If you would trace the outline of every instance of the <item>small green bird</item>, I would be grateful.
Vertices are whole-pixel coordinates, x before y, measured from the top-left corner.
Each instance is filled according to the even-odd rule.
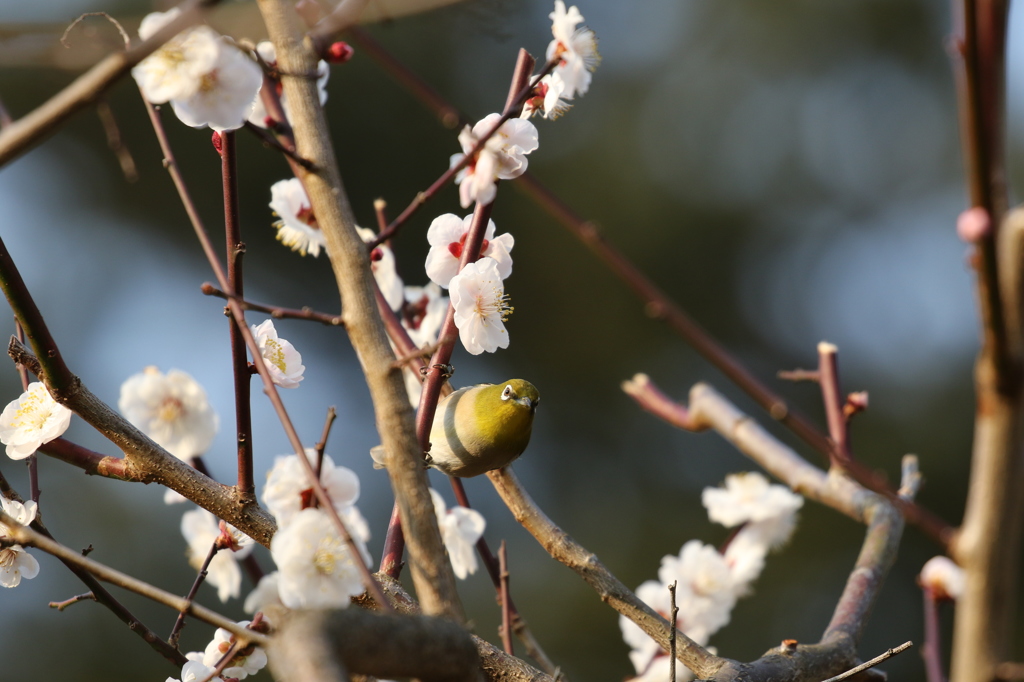
[[[483,384],[461,388],[439,401],[434,417],[429,438],[430,450],[426,454],[426,464],[450,476],[471,477],[505,467],[521,455],[529,443],[535,411],[540,400],[539,393],[534,385],[522,379],[512,379],[501,384]],[[370,451],[378,469],[383,467],[383,446],[377,446]]]

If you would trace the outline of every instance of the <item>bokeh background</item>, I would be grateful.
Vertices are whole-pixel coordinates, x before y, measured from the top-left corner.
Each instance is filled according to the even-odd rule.
[[[563,120],[538,122],[541,148],[530,157],[530,171],[588,219],[762,378],[823,424],[817,388],[774,380],[776,370],[815,364],[815,344],[824,339],[839,345],[844,389],[869,389],[872,408],[853,423],[856,456],[895,479],[903,453],[918,453],[928,483],[918,499],[953,524],[959,522],[964,502],[973,413],[971,368],[979,334],[965,247],[954,235],[955,216],[966,206],[950,63],[944,47],[951,25],[948,4],[918,0],[807,1],[699,0],[579,0],[604,56],[590,91]],[[621,381],[642,370],[680,399],[697,380],[711,382],[765,424],[770,420],[642,307],[570,234],[516,191],[514,182],[502,184],[493,219],[516,238],[509,350],[477,358],[457,350],[455,385],[520,376],[536,382],[544,397],[531,446],[515,468],[543,509],[631,587],[656,576],[660,559],[693,538],[719,544],[728,532],[706,520],[700,490],[753,465],[714,434],[679,433],[639,410],[618,388]],[[202,381],[221,416],[222,430],[205,460],[222,482],[232,477],[231,390],[227,328],[220,301],[201,296],[199,285],[212,278],[170,183],[134,85],[127,80],[110,92],[110,104],[140,173],[137,183],[126,183],[94,112],[83,112],[44,145],[0,171],[1,232],[72,367],[97,395],[116,405],[120,383],[147,365],[184,369]],[[446,168],[457,138],[363,52],[332,71],[327,108],[349,194],[362,224],[373,225],[372,200],[383,196],[393,215]],[[4,680],[162,680],[175,671],[101,607],[86,602],[59,613],[45,605],[85,591],[60,564],[38,552],[40,576],[0,595],[0,657]],[[518,47],[541,56],[549,39],[548,0],[480,0],[371,26],[370,33],[473,119],[501,108]],[[184,507],[164,507],[161,489],[86,477],[63,463],[41,458],[42,514],[57,538],[73,547],[94,546],[94,558],[184,595],[193,579],[178,526]],[[808,502],[791,545],[771,558],[754,594],[738,603],[731,623],[711,640],[725,656],[748,661],[786,638],[818,640],[860,547],[863,528],[833,511]],[[511,518],[485,479],[468,481],[469,496],[487,518],[491,545],[508,540],[514,598],[549,654],[573,680],[619,680],[633,674],[614,614],[572,572],[551,560]],[[284,398],[304,439],[317,440],[328,404],[340,411],[327,452],[362,477],[361,508],[373,528],[372,553],[378,560],[392,499],[385,474],[373,470],[366,450],[378,442],[364,382],[343,330],[284,320],[276,326],[303,353],[307,379]],[[131,24],[156,6],[137,0],[55,0],[45,3],[0,3],[0,99],[17,118],[71,81],[93,52],[117,40],[100,19],[73,33],[71,49],[54,48],[57,34],[81,12],[105,10]],[[254,300],[335,312],[340,304],[326,258],[301,258],[275,242],[268,187],[289,173],[279,156],[240,134],[241,202],[247,294]],[[910,528],[860,649],[865,659],[905,640],[922,640],[921,598],[913,577],[937,547]],[[218,161],[207,132],[189,129],[163,112],[183,171],[211,230],[220,222]],[[440,212],[461,212],[454,185],[415,217],[395,244],[401,274],[408,284],[424,284],[425,227]],[[1024,18],[1014,14],[1010,39],[1010,163],[1017,180],[1024,137]],[[478,634],[497,642],[498,613],[487,576],[480,572],[459,586]],[[259,472],[290,448],[259,391],[254,394],[255,448]],[[124,594],[125,602],[158,633],[170,630],[175,614]],[[894,680],[924,679],[918,649],[885,664]],[[261,37],[252,3],[229,3],[243,36]],[[110,455],[116,450],[76,419],[67,437]],[[2,459],[0,469],[22,492],[28,491],[23,463]],[[185,647],[204,647],[210,628],[194,622],[184,630]],[[2,403],[20,393],[13,367],[0,374]],[[241,619],[240,599],[223,606],[206,586],[199,600]],[[768,426],[815,462],[821,460],[785,431]],[[451,500],[446,481],[433,482]]]

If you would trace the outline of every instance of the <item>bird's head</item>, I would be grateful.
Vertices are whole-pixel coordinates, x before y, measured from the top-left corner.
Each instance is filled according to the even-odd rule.
[[[531,415],[535,412],[540,399],[539,392],[533,384],[525,380],[519,379],[512,379],[496,385],[500,390],[499,398],[502,402],[520,409],[528,410]]]

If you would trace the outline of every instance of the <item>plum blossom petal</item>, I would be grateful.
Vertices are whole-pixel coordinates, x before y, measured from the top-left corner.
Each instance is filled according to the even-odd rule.
[[[346,543],[340,536],[327,514],[319,508],[307,508],[300,511],[274,535],[271,544],[271,554],[279,570],[279,590],[282,603],[289,608],[347,608],[351,598],[363,593],[364,589],[359,571]],[[369,564],[369,556],[363,543],[355,539],[365,561]]]
[[[554,38],[548,46],[546,56],[549,61],[557,57],[561,59],[554,71],[564,83],[564,90],[560,96],[567,100],[573,99],[577,94],[582,95],[588,91],[591,80],[591,73],[601,61],[597,48],[597,40],[593,31],[585,27],[576,28],[584,19],[577,7],[573,5],[567,12],[563,0],[555,0],[555,9],[549,16],[552,20],[552,33]]]
[[[936,556],[926,562],[922,569],[918,579],[921,586],[932,593],[936,599],[945,600],[956,600],[963,594],[966,579],[963,570],[950,559],[944,556]]]
[[[22,579],[32,579],[37,576],[40,568],[37,560],[20,545],[12,545],[8,547],[0,548],[0,586],[11,588],[18,586]],[[34,520],[37,512],[37,504],[33,501],[27,501],[23,503],[0,496],[0,508],[16,522],[21,525],[28,525]],[[0,522],[0,539],[10,535],[10,528]]]
[[[404,300],[404,285],[397,273],[395,257],[390,247],[384,244],[375,247],[370,254],[371,268],[378,286],[387,303],[392,310],[399,310]],[[356,231],[366,244],[372,242],[376,237],[376,233],[369,229],[356,226]]]
[[[198,89],[188,97],[171,99],[170,103],[177,117],[188,126],[196,128],[208,127],[217,131],[235,130],[242,126],[252,111],[254,99],[259,91],[263,81],[262,70],[249,56],[234,45],[225,43],[221,48],[213,68],[200,78]]]
[[[455,182],[460,185],[460,202],[463,208],[468,208],[474,201],[484,204],[492,202],[496,193],[496,179],[513,179],[526,171],[528,164],[526,156],[538,148],[538,133],[531,122],[521,119],[512,119],[504,122],[488,140],[470,163],[456,174]],[[452,155],[450,163],[451,167],[456,166],[471,152],[479,140],[497,124],[502,115],[494,113],[479,121],[471,128],[467,125],[460,133],[458,138],[464,153]]]
[[[317,258],[321,249],[326,247],[326,240],[312,212],[310,202],[301,182],[296,178],[276,182],[271,188],[272,196],[269,206],[280,219],[273,224],[277,231],[277,238],[281,243],[304,256],[308,253]]]
[[[554,120],[565,114],[573,106],[563,97],[566,87],[565,83],[557,72],[546,75],[539,80],[535,82],[534,94],[525,103],[520,117],[525,119],[531,117],[539,111],[545,119]]]
[[[786,515],[794,515],[803,503],[803,498],[781,485],[770,484],[764,476],[756,472],[727,475],[724,488],[706,487],[702,494],[702,502],[707,509],[710,519],[727,527],[733,527],[745,522],[758,522]]]
[[[256,673],[267,665],[268,660],[265,651],[260,647],[254,647],[250,650],[247,646],[242,652],[251,651],[247,653],[236,652],[220,675],[226,678],[234,678],[240,680]],[[213,639],[206,647],[202,661],[204,665],[215,668],[223,657],[237,641],[235,635],[222,628],[218,628]],[[248,626],[251,621],[242,621],[237,624],[243,626]]]
[[[282,605],[278,587],[279,573],[275,571],[271,573],[263,576],[256,587],[246,598],[243,605],[244,612],[251,614],[264,611],[269,607],[276,605]]]
[[[269,511],[274,515],[280,526],[288,525],[298,513],[309,505],[313,495],[305,469],[295,454],[276,457],[263,492],[263,499]],[[360,496],[360,482],[358,476],[349,468],[336,465],[330,455],[324,455],[320,471],[320,481],[330,497],[335,508],[354,537],[363,542],[368,541],[370,536],[368,525],[355,505]],[[315,466],[318,456],[314,449],[308,447],[305,451],[308,461]]]
[[[434,219],[428,229],[427,238],[431,247],[428,253],[425,265],[428,278],[443,288],[448,288],[451,280],[458,272],[463,249],[473,221],[472,214],[461,219],[453,214],[444,214]],[[489,220],[478,258],[489,257],[496,261],[502,281],[512,273],[512,261],[510,252],[514,246],[514,237],[507,233],[495,238],[496,227],[493,220]]]
[[[273,320],[268,319],[259,325],[251,325],[251,330],[274,384],[284,388],[297,388],[302,379],[305,368],[302,364],[301,356],[289,341],[279,338]]]
[[[482,536],[486,526],[486,521],[478,511],[457,505],[448,510],[443,497],[434,489],[430,490],[443,542],[450,558],[455,575],[461,580],[476,572],[478,566],[476,558],[475,545]]]
[[[241,583],[241,573],[236,561],[250,554],[254,546],[252,540],[233,527],[220,521],[211,513],[204,509],[196,509],[187,512],[182,516],[181,531],[188,544],[187,558],[194,569],[200,570],[214,543],[225,533],[231,534],[230,547],[226,547],[217,552],[207,568],[207,581],[218,590],[218,598],[223,602],[239,596]]]
[[[218,417],[209,404],[204,389],[188,373],[173,368],[165,375],[152,365],[143,371],[130,377],[122,384],[118,405],[119,409],[129,421],[166,450],[180,459],[187,460],[203,453],[209,448],[217,431],[219,422]]]
[[[450,296],[455,309],[455,323],[459,330],[462,343],[471,354],[477,355],[483,352],[494,352],[499,348],[507,348],[509,342],[504,323],[513,310],[508,304],[508,298],[505,294],[497,263],[494,259],[486,257],[474,263],[467,264],[450,282]]]
[[[42,445],[49,442],[62,435],[69,427],[72,414],[71,410],[56,402],[42,382],[32,382],[21,396],[7,405],[0,416],[0,441],[6,445],[6,454],[12,459],[18,460],[28,458]]]
[[[218,34],[210,27],[202,25],[183,31],[134,67],[132,74],[147,100],[155,104],[191,97],[200,89],[202,77],[213,70],[225,45]],[[155,12],[144,17],[139,28],[139,38],[146,40],[180,15],[180,9],[174,8],[165,13]]]

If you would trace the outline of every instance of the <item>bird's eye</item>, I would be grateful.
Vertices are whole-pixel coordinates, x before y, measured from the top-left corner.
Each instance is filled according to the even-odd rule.
[[[506,401],[513,396],[513,390],[511,385],[506,385],[501,395],[501,400]]]

